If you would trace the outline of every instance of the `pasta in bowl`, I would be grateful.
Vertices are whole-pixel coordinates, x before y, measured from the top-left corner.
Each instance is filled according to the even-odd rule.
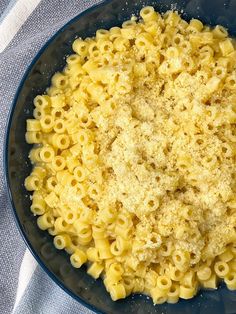
[[[176,303],[179,298],[190,299],[196,294],[200,286],[216,289],[218,280],[223,278],[229,289],[236,289],[235,246],[236,233],[235,196],[235,173],[236,73],[236,53],[233,40],[228,37],[226,29],[220,26],[211,29],[195,18],[188,23],[172,10],[162,16],[151,7],[145,7],[140,12],[141,20],[135,17],[123,23],[122,27],[98,30],[94,38],[76,39],[72,46],[75,53],[67,58],[67,64],[63,71],[54,75],[46,94],[37,96],[34,101],[34,119],[27,119],[26,142],[37,145],[30,151],[30,158],[35,167],[25,181],[26,190],[33,191],[31,211],[40,218],[36,219],[39,227],[53,235],[55,247],[69,252],[72,265],[77,268],[88,262],[88,273],[96,279],[103,275],[105,286],[114,301],[133,293],[144,293],[150,295],[155,303]]]
[[[50,88],[35,97],[33,115],[27,119],[26,141],[34,146],[30,152],[29,157],[34,166],[31,173],[25,180],[25,188],[32,192],[31,212],[37,216],[38,227],[49,232],[57,249],[66,251],[70,256],[71,264],[77,269],[86,263],[88,274],[95,279],[102,277],[105,286],[114,301],[132,294],[140,293],[150,296],[155,304],[178,302],[179,298],[191,299],[200,288],[215,289],[219,280],[223,280],[229,289],[234,290],[236,286],[235,265],[234,143],[235,107],[235,45],[224,27],[218,26],[211,28],[194,18],[187,23],[175,10],[160,14],[150,6],[142,8],[139,19],[134,16],[119,27],[98,30],[95,37],[77,38],[72,45],[74,53],[67,58],[65,68],[53,75]]]

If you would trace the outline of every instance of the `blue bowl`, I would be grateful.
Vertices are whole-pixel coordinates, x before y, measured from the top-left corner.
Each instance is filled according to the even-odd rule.
[[[30,65],[21,82],[10,112],[5,141],[5,175],[10,199],[17,224],[28,247],[38,262],[51,278],[67,293],[84,305],[98,313],[134,313],[181,314],[188,313],[195,314],[199,313],[204,314],[232,314],[236,313],[236,292],[229,292],[223,284],[217,291],[202,291],[194,299],[187,301],[182,300],[176,305],[165,304],[154,306],[151,300],[145,296],[137,295],[113,303],[100,280],[94,281],[86,272],[84,267],[78,270],[73,268],[70,263],[68,254],[55,249],[52,242],[52,237],[38,228],[36,223],[36,219],[30,212],[30,196],[24,187],[24,178],[30,174],[32,166],[28,160],[28,156],[31,146],[25,142],[25,119],[32,117],[33,107],[33,100],[36,95],[43,93],[49,85],[51,76],[57,71],[62,70],[65,64],[65,56],[72,54],[71,45],[76,36],[86,37],[94,35],[96,30],[100,28],[109,28],[113,26],[120,26],[123,21],[130,18],[131,14],[137,14],[144,5],[153,5],[158,11],[163,12],[170,9],[177,9],[185,19],[199,18],[205,23],[213,25],[221,24],[227,27],[232,35],[236,34],[236,0],[218,0],[212,1],[208,0],[174,0],[160,0],[156,1],[140,0],[133,1],[121,0],[102,1],[102,3],[84,12],[72,20],[66,25],[43,47]]]

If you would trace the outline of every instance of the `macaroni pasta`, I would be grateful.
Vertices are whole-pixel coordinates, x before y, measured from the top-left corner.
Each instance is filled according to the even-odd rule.
[[[71,264],[77,269],[87,262],[88,272],[95,279],[102,277],[106,288],[114,301],[134,293],[145,293],[153,298],[154,303],[177,303],[179,298],[190,299],[195,295],[200,287],[215,289],[219,280],[223,280],[231,291],[236,289],[236,166],[236,57],[235,42],[229,37],[226,29],[219,25],[211,29],[195,18],[186,23],[176,12],[169,11],[162,15],[149,6],[140,11],[140,20],[134,18],[123,23],[122,27],[114,27],[109,30],[99,29],[94,38],[76,39],[72,46],[74,53],[67,58],[64,70],[52,77],[51,84],[46,93],[35,98],[33,118],[27,120],[26,142],[34,145],[29,155],[34,167],[31,174],[24,180],[26,189],[33,192],[31,210],[36,215],[39,228],[46,230],[54,237],[54,244],[57,249],[65,249],[70,255]]]

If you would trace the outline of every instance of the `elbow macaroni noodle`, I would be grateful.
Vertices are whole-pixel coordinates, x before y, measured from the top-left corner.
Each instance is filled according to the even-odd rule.
[[[26,190],[33,191],[31,210],[34,215],[38,215],[38,227],[54,236],[54,244],[57,249],[65,249],[70,255],[71,264],[77,268],[88,262],[88,273],[96,279],[102,276],[106,288],[114,301],[134,293],[144,293],[151,296],[156,304],[165,302],[176,303],[180,298],[189,299],[195,295],[200,287],[216,289],[219,280],[223,280],[231,291],[236,289],[236,108],[236,57],[235,42],[229,37],[226,29],[220,26],[210,29],[196,19],[186,22],[176,12],[170,11],[162,15],[158,13],[151,7],[144,7],[140,13],[140,21],[134,18],[123,23],[122,27],[114,27],[109,30],[98,30],[94,38],[76,39],[72,46],[75,53],[67,58],[67,64],[63,71],[54,75],[46,94],[37,96],[34,101],[34,119],[27,119],[26,141],[34,146],[28,156],[35,167],[25,181]]]

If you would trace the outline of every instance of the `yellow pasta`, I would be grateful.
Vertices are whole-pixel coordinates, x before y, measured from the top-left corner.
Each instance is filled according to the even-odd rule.
[[[187,299],[191,299],[196,293],[196,289],[193,287],[192,286],[180,285],[179,294],[180,298]]]
[[[29,175],[31,176],[28,176],[25,180],[25,186],[28,191],[35,191],[40,189],[41,182],[37,176]]]
[[[219,280],[224,281],[230,290],[236,290],[235,202],[236,110],[236,58],[235,41],[229,37],[226,29],[220,25],[210,28],[197,19],[185,22],[177,12],[171,11],[161,14],[149,5],[141,10],[140,19],[133,17],[118,27],[97,30],[95,37],[86,39],[78,38],[72,43],[73,54],[67,57],[65,69],[52,75],[51,84],[45,94],[36,96],[34,102],[33,118],[26,120],[26,142],[34,145],[28,156],[34,167],[25,181],[26,190],[32,191],[31,213],[37,216],[38,227],[47,231],[54,237],[54,244],[57,249],[64,249],[70,256],[71,263],[76,269],[88,262],[87,273],[95,279],[102,277],[106,288],[114,302],[133,293],[144,293],[152,297],[154,303],[176,303],[180,298],[187,299],[194,297],[199,288],[216,289]]]
[[[45,108],[50,107],[50,105],[51,101],[49,96],[47,95],[39,95],[37,96],[36,96],[34,100],[34,104],[36,108]]]
[[[42,142],[42,136],[41,132],[35,131],[27,131],[25,135],[26,142],[29,144],[38,144]]]
[[[123,279],[123,284],[125,288],[126,294],[127,296],[131,294],[134,286],[134,278],[131,276],[125,276]]]
[[[52,131],[54,124],[54,120],[52,116],[50,115],[44,115],[44,117],[40,119],[40,121],[41,127],[43,132],[48,133]]]
[[[119,299],[122,299],[126,297],[126,293],[124,285],[120,284],[115,285],[111,286],[110,290],[109,290],[112,300],[115,301]]]
[[[54,87],[61,89],[65,89],[67,87],[68,81],[67,77],[64,75],[58,72],[59,73],[54,74],[52,78],[52,86],[56,86]]]
[[[47,213],[44,214],[37,218],[37,223],[39,228],[43,230],[49,229],[49,228],[53,227],[54,223],[54,218],[51,214],[47,212]]]
[[[225,39],[225,40],[220,42],[219,45],[221,51],[223,56],[227,56],[228,55],[234,51],[234,47],[232,41],[228,38],[229,39]]]
[[[178,284],[174,283],[175,284],[172,284],[167,294],[167,302],[173,304],[178,302],[179,298],[180,289]]]
[[[54,237],[54,244],[56,248],[62,250],[60,249],[65,249],[70,243],[70,237],[66,234],[60,234],[62,235],[58,235]]]
[[[220,262],[216,262],[214,266],[214,270],[217,276],[221,278],[224,278],[229,272],[229,267],[227,263],[223,261],[218,261]]]
[[[46,175],[46,171],[43,167],[37,166],[35,166],[31,174],[32,175],[37,177],[41,180],[43,180],[44,179]]]
[[[211,276],[211,274],[212,272],[210,267],[205,266],[201,268],[197,271],[197,276],[200,281],[204,281],[208,280]]]
[[[88,260],[92,262],[96,262],[100,260],[98,250],[96,248],[92,247],[90,247],[86,252]]]
[[[48,163],[48,162],[52,162],[53,158],[54,160],[55,153],[54,149],[50,146],[49,145],[47,146],[42,147],[39,154],[42,161]]]
[[[167,295],[166,291],[162,290],[157,287],[154,288],[150,290],[150,294],[152,298],[154,303],[157,304],[161,304],[167,301]]]
[[[36,215],[41,215],[45,213],[47,208],[46,205],[45,201],[43,197],[40,192],[36,191],[34,191],[32,198],[32,204],[30,208],[33,214]]]
[[[224,280],[226,284],[228,289],[231,290],[235,290],[236,288],[236,273],[234,272],[230,272],[224,279]]]
[[[75,251],[75,253],[73,253],[70,257],[71,264],[76,268],[80,268],[87,260],[87,256],[86,255],[83,251],[78,249],[78,250]]]
[[[32,132],[37,132],[41,130],[41,126],[39,121],[35,119],[27,119],[27,125],[26,127],[27,131]]]
[[[212,274],[210,278],[209,279],[202,282],[202,286],[207,289],[216,289],[217,287],[217,279],[216,274]]]
[[[96,262],[95,262],[88,268],[87,273],[95,279],[99,278],[99,277],[101,274],[104,268],[102,265]]]

